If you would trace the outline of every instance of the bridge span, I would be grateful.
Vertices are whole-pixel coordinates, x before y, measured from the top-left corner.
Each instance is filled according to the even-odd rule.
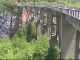
[[[41,31],[43,31],[43,34],[50,37],[52,39],[49,41],[53,42],[52,47],[53,48],[58,45],[60,49],[60,57],[61,59],[65,59],[69,57],[71,57],[73,59],[79,59],[80,50],[79,43],[80,45],[79,39],[80,41],[80,9],[76,8],[65,7],[55,6],[57,7],[53,6],[54,7],[50,6],[31,6],[19,5],[18,8],[18,12],[17,16],[18,18],[17,23],[20,23],[19,22],[22,12],[22,11],[25,7],[27,15],[27,17],[26,15],[28,21],[36,20],[36,31],[37,29],[36,34],[37,39],[39,39],[42,33]],[[17,24],[17,28],[18,27],[20,26]],[[59,46],[58,44],[59,42]]]

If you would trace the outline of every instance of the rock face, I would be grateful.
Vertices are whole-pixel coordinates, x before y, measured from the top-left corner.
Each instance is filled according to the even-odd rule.
[[[10,33],[10,26],[11,18],[6,15],[5,16],[3,12],[0,12],[0,37],[3,37],[5,35],[9,35]]]
[[[16,31],[16,27],[17,21],[16,23],[17,19],[17,18],[16,14],[15,16],[12,16],[12,24],[11,21],[11,16],[4,15],[4,13],[2,12],[0,12],[0,37],[4,37],[2,36],[7,35],[10,37],[11,34],[12,36],[16,33],[17,29]],[[24,27],[25,23],[30,21],[27,19],[31,17],[28,16],[28,13],[25,11],[27,10],[23,10],[21,17],[18,18],[20,18],[19,23],[19,27]]]
[[[26,11],[23,11],[22,18],[22,28],[25,24],[27,19],[27,15]]]
[[[0,37],[3,37],[5,35],[9,35],[10,31],[10,21],[8,17],[1,12],[0,15]]]
[[[28,14],[25,9],[22,11],[22,12],[19,23],[19,27],[24,27],[25,23],[29,21],[28,16]]]

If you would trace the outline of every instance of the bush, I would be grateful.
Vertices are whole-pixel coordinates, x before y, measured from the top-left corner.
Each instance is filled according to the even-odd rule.
[[[36,60],[42,60],[43,59],[44,60],[50,58],[54,59],[58,59],[58,50],[54,50],[50,51],[49,38],[44,36],[43,36],[39,39],[37,40],[35,39],[36,35],[36,26],[33,21],[31,24],[26,24],[24,28],[22,29],[16,34],[14,36],[11,40],[6,36],[5,37],[0,39],[0,59],[20,59],[33,60],[31,59]],[[28,39],[31,38],[30,42],[29,43],[27,39]],[[29,34],[30,37],[28,37]],[[50,57],[51,56],[53,57]]]
[[[39,60],[46,59],[48,53],[49,45],[49,39],[44,37],[45,36],[41,37],[38,41],[35,42],[36,47],[34,48],[36,49],[34,55],[34,60]]]
[[[28,42],[29,42],[34,38],[36,38],[36,27],[35,22],[30,22],[32,23],[28,23],[26,35],[28,36],[26,37]]]

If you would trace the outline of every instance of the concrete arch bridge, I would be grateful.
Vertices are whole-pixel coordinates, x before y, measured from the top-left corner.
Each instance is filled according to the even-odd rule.
[[[67,7],[62,7],[56,6],[58,7],[46,6],[30,6],[20,5],[18,6],[18,10],[17,19],[18,17],[17,24],[18,22],[17,27],[19,27],[19,21],[21,20],[20,17],[21,19],[22,10],[25,8],[26,11],[23,13],[26,13],[26,17],[27,21],[31,21],[30,22],[34,20],[36,20],[36,26],[37,32],[36,36],[38,40],[39,39],[41,35],[41,30],[43,30],[43,34],[50,37],[52,39],[50,40],[54,42],[54,44],[53,49],[54,47],[55,49],[56,43],[57,45],[59,40],[60,54],[61,59],[66,59],[67,57],[71,57],[73,59],[79,59],[79,55],[80,51],[79,46],[80,42],[79,44],[80,36],[80,9]],[[41,23],[42,21],[42,24]],[[42,26],[42,29],[41,27]]]

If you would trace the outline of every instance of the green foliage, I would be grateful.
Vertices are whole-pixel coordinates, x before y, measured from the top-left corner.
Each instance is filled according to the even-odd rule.
[[[45,59],[46,59],[48,52],[49,46],[50,48],[49,43],[46,42],[49,42],[49,39],[44,37],[45,36],[41,37],[38,41],[35,42],[35,47],[36,45],[35,50],[36,48],[34,55],[34,60]]]
[[[36,27],[35,22],[30,22],[32,23],[27,23],[29,24],[25,27],[27,28],[26,34],[26,38],[29,43],[33,38],[36,38]]]
[[[60,55],[59,48],[54,48],[56,49],[49,48],[48,52],[48,56],[47,56],[46,60],[53,59],[59,60],[60,58],[60,57],[59,53]]]
[[[0,11],[4,11],[11,12],[12,9],[14,11],[12,12],[17,12],[17,6],[14,2],[13,4],[14,0],[0,0]]]
[[[42,59],[46,59],[44,58],[48,55],[47,54],[49,47],[49,42],[48,44],[49,40],[50,39],[43,37],[40,39],[36,41],[34,40],[30,42],[31,43],[26,42],[26,40],[22,38],[17,38],[17,37],[11,41],[9,40],[6,42],[0,42],[0,58],[3,59],[28,59],[26,60],[31,59],[36,59],[34,60]],[[45,43],[45,44],[44,45],[44,43]]]
[[[22,29],[16,34],[15,35],[10,41],[9,39],[6,35],[4,38],[0,38],[0,59],[17,59],[15,60],[19,59],[23,59],[24,60],[24,59],[29,60],[33,60],[31,59],[36,60],[42,60],[43,59],[44,60],[49,58],[50,55],[50,58],[55,59],[53,58],[58,59],[58,51],[60,50],[57,50],[53,49],[50,53],[49,48],[50,50],[49,38],[44,36],[41,36],[41,38],[37,40],[35,39],[36,33],[36,27],[35,22],[31,22],[33,23],[27,23],[23,29]],[[30,42],[27,41],[27,39],[28,39],[31,38]],[[28,37],[29,34],[30,37]]]
[[[55,5],[59,6],[63,5],[64,7],[65,5],[68,6],[79,7],[80,1],[80,0],[19,0],[19,1],[22,5],[26,5],[26,4],[30,5],[34,5],[33,4],[35,1],[35,5],[47,5],[50,6],[48,5],[55,6],[53,5],[57,6]],[[7,13],[11,12],[12,9],[14,14],[14,12],[17,12],[17,4],[14,3],[14,0],[0,0],[0,11],[6,11]],[[28,3],[31,2],[33,3]]]

